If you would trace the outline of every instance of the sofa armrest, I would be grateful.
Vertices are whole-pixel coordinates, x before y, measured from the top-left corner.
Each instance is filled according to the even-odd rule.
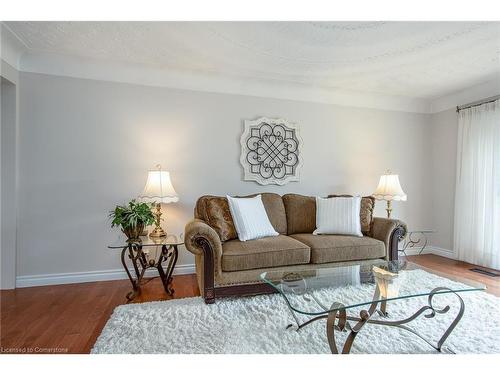
[[[198,277],[200,290],[207,303],[213,303],[215,297],[214,284],[214,276],[220,274],[221,270],[222,244],[218,235],[213,228],[203,221],[198,219],[194,219],[185,226],[185,247],[196,256]]]
[[[403,239],[407,232],[407,227],[405,223],[396,219],[390,219],[378,217],[373,217],[372,233],[371,237],[384,242],[386,246],[386,260],[398,260],[398,247],[399,241]]]

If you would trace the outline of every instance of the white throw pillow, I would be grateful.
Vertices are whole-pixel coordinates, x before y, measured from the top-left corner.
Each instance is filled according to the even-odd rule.
[[[278,236],[280,233],[277,233],[269,220],[262,201],[261,195],[260,194],[252,198],[235,198],[227,196],[230,210],[238,237],[240,241],[244,241],[271,236]]]
[[[316,229],[312,234],[329,234],[350,235],[362,237],[360,218],[361,197],[344,197],[324,198],[316,197]]]

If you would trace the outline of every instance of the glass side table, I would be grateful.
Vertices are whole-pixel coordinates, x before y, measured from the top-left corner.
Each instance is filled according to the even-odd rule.
[[[175,293],[172,287],[172,274],[178,258],[178,246],[184,243],[182,239],[172,235],[161,238],[151,238],[147,236],[141,236],[139,240],[134,241],[130,241],[122,234],[114,243],[108,246],[109,249],[122,249],[121,254],[121,262],[132,285],[133,290],[126,295],[127,300],[130,301],[140,294],[142,282],[147,269],[152,268],[156,268],[166,293],[171,296]],[[151,256],[149,250],[153,248],[157,249],[161,247],[161,251],[155,251],[155,255]],[[131,272],[127,263],[132,263],[134,276]],[[166,264],[166,269],[163,268]]]

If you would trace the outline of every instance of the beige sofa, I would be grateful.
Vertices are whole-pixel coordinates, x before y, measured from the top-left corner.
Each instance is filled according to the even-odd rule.
[[[282,196],[272,193],[262,193],[262,200],[269,218],[279,236],[264,238],[242,242],[238,240],[227,202],[226,197],[205,196],[198,198],[195,209],[195,219],[187,224],[185,230],[185,241],[187,249],[195,255],[196,270],[199,287],[206,303],[213,303],[217,297],[274,292],[272,288],[260,280],[260,273],[270,270],[303,270],[327,267],[340,264],[366,263],[385,260],[396,260],[398,255],[397,246],[406,233],[406,225],[398,220],[373,217],[374,197],[363,197],[360,217],[362,226],[363,237],[336,235],[313,235],[316,218],[316,205],[314,197],[292,194]]]

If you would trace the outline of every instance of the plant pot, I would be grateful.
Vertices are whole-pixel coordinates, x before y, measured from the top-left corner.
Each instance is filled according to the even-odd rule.
[[[126,235],[129,241],[132,240],[139,240],[142,233],[144,229],[144,224],[138,224],[137,226],[133,227],[122,228],[122,232]]]

